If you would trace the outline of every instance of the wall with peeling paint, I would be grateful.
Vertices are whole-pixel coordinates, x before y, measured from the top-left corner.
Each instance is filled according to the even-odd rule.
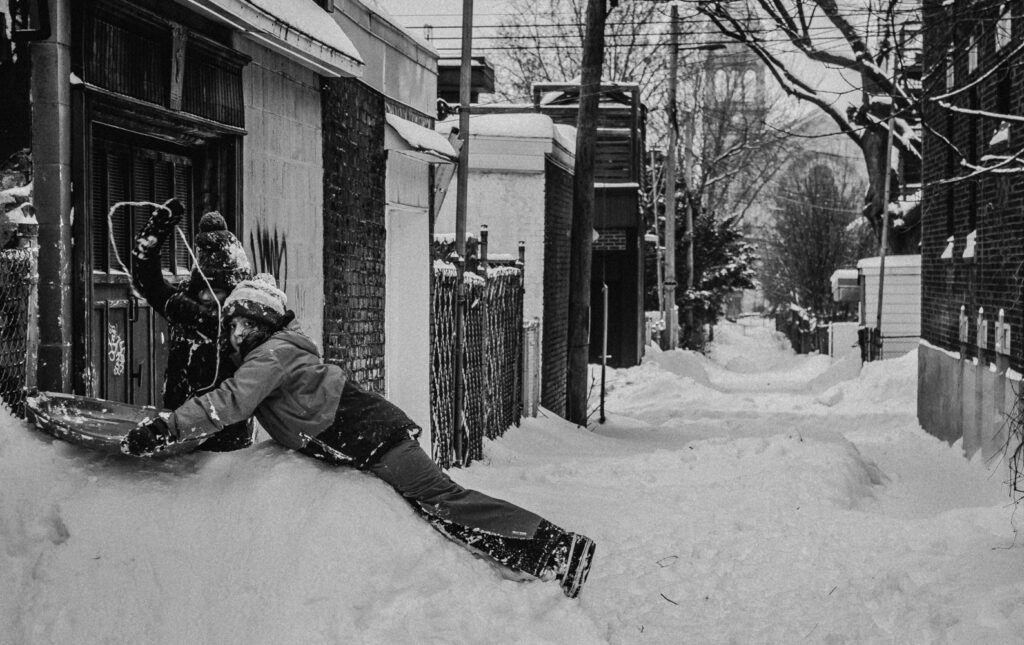
[[[246,128],[248,132],[244,140],[243,171],[244,245],[257,270],[273,273],[285,291],[302,329],[323,348],[323,166],[320,92],[318,76],[287,59],[244,39],[238,39],[237,48],[253,58],[243,71]]]

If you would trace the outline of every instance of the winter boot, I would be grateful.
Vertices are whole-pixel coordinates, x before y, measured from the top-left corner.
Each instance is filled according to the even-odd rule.
[[[596,546],[593,540],[583,535],[572,533],[565,533],[552,555],[552,565],[555,575],[565,595],[570,598],[576,598],[587,578]]]

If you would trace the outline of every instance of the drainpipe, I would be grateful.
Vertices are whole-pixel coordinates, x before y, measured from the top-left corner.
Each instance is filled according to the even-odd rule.
[[[31,47],[31,91],[32,115],[31,134],[32,144],[34,203],[39,224],[39,320],[38,385],[41,390],[71,392],[71,312],[71,123],[70,60],[71,26],[69,0],[49,0],[51,35],[47,40],[34,42]]]

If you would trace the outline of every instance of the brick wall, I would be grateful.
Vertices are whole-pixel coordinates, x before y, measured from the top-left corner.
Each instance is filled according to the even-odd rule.
[[[325,80],[322,90],[324,177],[324,330],[326,359],[345,367],[353,378],[365,386],[379,392],[384,392],[385,186],[386,156],[384,148],[384,96],[352,79]]]
[[[989,341],[980,358],[990,361],[995,357],[991,323],[1002,308],[1011,327],[1014,348],[1010,366],[1022,370],[1022,287],[1024,283],[1024,183],[1019,176],[980,175],[974,179],[945,185],[935,183],[963,172],[958,158],[940,137],[924,129],[922,252],[922,338],[937,346],[959,352],[959,311],[965,305],[969,321],[968,357],[976,356],[976,315],[981,306],[990,325]],[[958,107],[1019,115],[1024,107],[1024,73],[1019,55],[1015,61],[1002,61],[1007,51],[1019,45],[1024,35],[1024,4],[1013,1],[1013,38],[1010,45],[997,52],[995,38],[999,4],[989,9],[968,6],[961,0],[944,7],[939,0],[928,0],[924,6],[924,60],[926,77],[931,79],[924,92],[933,96],[966,86],[996,67],[997,71],[949,100]],[[993,142],[999,119],[950,111],[925,101],[925,122],[960,148],[970,161],[978,162],[984,155],[1008,155],[1021,146],[1024,125],[1012,124],[1008,143]],[[978,39],[978,64],[975,70],[968,70],[967,43],[974,34]],[[958,43],[953,60],[953,85],[947,86],[947,50],[952,42]],[[968,235],[976,230],[975,258],[963,258]],[[951,235],[954,241],[951,259],[941,259]]]
[[[566,376],[568,352],[568,319],[570,260],[570,234],[572,214],[573,175],[546,159],[545,166],[545,203],[543,300],[542,343],[542,381],[541,404],[558,415],[564,416],[566,404]]]

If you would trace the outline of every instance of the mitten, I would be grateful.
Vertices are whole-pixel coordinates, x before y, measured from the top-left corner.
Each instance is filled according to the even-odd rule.
[[[164,419],[157,416],[142,421],[121,440],[121,453],[136,456],[150,456],[161,451],[174,442],[169,430],[168,425]]]
[[[133,253],[136,259],[142,261],[149,259],[160,248],[167,236],[173,232],[174,228],[181,220],[185,211],[184,205],[175,198],[168,201],[163,208],[157,208],[137,237]]]

